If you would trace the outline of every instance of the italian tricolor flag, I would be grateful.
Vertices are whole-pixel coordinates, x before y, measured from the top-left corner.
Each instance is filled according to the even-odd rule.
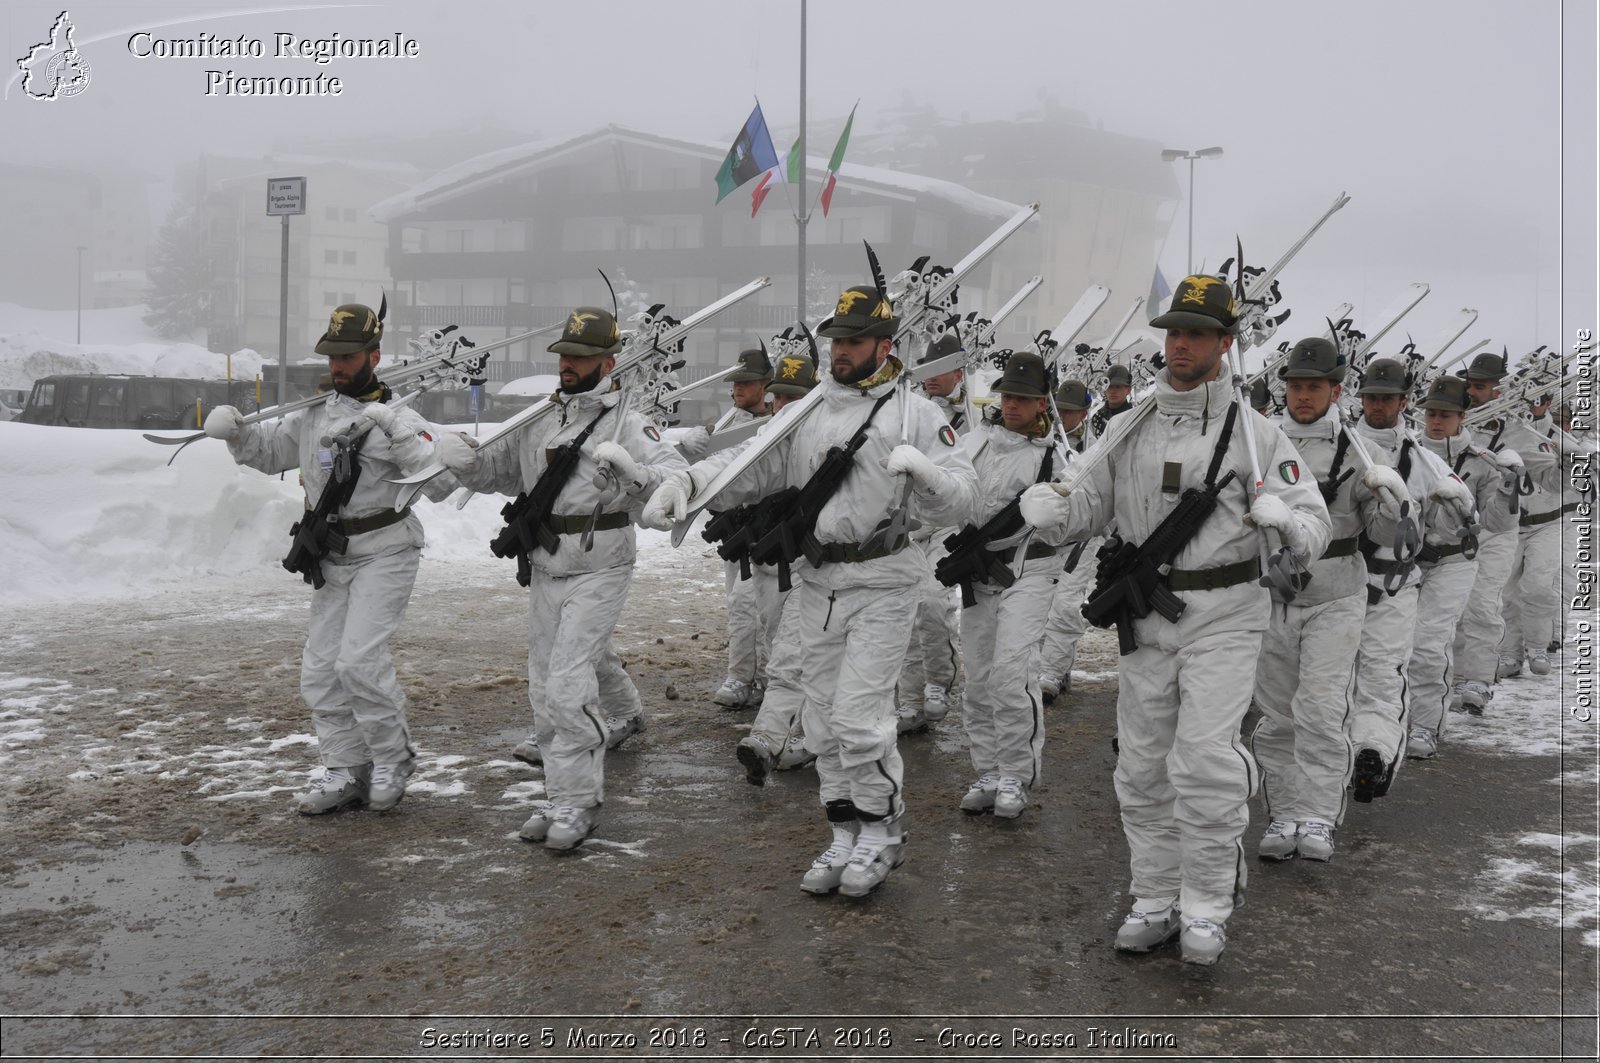
[[[756,213],[771,190],[774,176],[778,176],[783,183],[798,184],[805,161],[803,133],[778,164],[765,172],[752,192],[752,218]],[[830,158],[821,198],[823,213],[827,217],[831,204],[832,195],[837,183],[837,174],[842,163],[853,124],[855,108],[853,107],[844,129]]]

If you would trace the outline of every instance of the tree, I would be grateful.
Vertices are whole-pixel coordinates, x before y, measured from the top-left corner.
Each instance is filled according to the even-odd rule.
[[[151,282],[149,311],[142,320],[164,338],[183,338],[208,323],[210,272],[205,251],[206,234],[203,214],[194,203],[181,201],[174,204],[161,230],[149,270]]]

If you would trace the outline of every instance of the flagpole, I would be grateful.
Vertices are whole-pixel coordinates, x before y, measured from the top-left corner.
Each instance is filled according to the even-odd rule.
[[[797,201],[801,207],[796,213],[798,255],[797,262],[797,321],[805,321],[807,307],[806,230],[809,214],[806,192],[807,167],[806,116],[806,94],[807,0],[800,0],[800,49],[799,68],[800,78],[799,101],[799,141],[800,159]]]

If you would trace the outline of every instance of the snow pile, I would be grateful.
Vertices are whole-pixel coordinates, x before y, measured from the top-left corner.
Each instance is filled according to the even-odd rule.
[[[186,447],[168,467],[174,448],[151,443],[135,431],[60,428],[0,422],[0,482],[5,485],[5,508],[0,513],[0,604],[137,596],[166,585],[210,577],[224,585],[245,575],[294,580],[279,564],[289,545],[288,530],[304,510],[304,496],[295,472],[273,477],[236,465],[222,442],[205,439]],[[487,545],[500,528],[504,496],[474,496],[459,510],[460,491],[439,505],[419,500],[417,507],[428,538],[423,561],[478,565],[510,573],[514,562],[493,558]],[[671,551],[666,533],[639,530],[640,551]]]
[[[0,389],[29,389],[37,378],[58,374],[83,373],[145,375],[222,379],[229,374],[229,357],[194,343],[161,339],[142,323],[143,306],[84,311],[82,333],[88,339],[80,344],[65,338],[77,335],[76,311],[42,311],[0,302]],[[233,352],[231,371],[234,379],[254,379],[266,359],[251,349]],[[94,337],[115,337],[117,342],[105,342]]]

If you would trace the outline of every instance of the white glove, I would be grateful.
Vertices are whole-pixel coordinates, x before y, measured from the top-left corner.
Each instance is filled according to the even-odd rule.
[[[214,408],[207,416],[203,425],[204,434],[213,438],[228,440],[237,438],[242,430],[242,415],[235,407],[224,405]]]
[[[1394,468],[1375,464],[1363,473],[1361,481],[1364,487],[1379,499],[1380,505],[1397,519],[1403,503],[1409,500],[1409,493],[1404,480]]]
[[[1245,522],[1262,529],[1269,529],[1278,531],[1287,547],[1295,553],[1304,556],[1308,553],[1308,542],[1304,531],[1288,505],[1280,498],[1271,494],[1263,493],[1254,498]]]
[[[458,432],[446,432],[441,434],[435,444],[435,454],[438,461],[452,472],[465,472],[472,469],[477,459],[475,443],[466,434]]]
[[[597,464],[611,467],[620,482],[640,487],[646,482],[643,471],[637,462],[624,447],[615,442],[607,440],[597,445],[593,455]]]
[[[1028,525],[1041,529],[1058,527],[1067,523],[1070,513],[1068,491],[1065,486],[1057,483],[1038,483],[1026,489],[1021,496],[1019,507],[1022,517]]]
[[[379,430],[387,437],[392,437],[398,421],[395,411],[382,402],[368,402],[361,407],[360,416],[371,423],[373,427]]]
[[[682,470],[673,473],[658,486],[641,512],[639,523],[644,526],[661,530],[668,530],[688,517],[688,504],[695,491],[693,479],[688,471]]]
[[[1430,499],[1453,512],[1461,523],[1466,524],[1471,523],[1475,510],[1475,499],[1469,488],[1454,475],[1440,481],[1429,494]]]
[[[892,474],[905,474],[911,476],[924,489],[931,492],[938,492],[949,487],[951,482],[949,475],[920,450],[908,444],[901,444],[893,449],[884,462],[885,468]]]
[[[1507,448],[1496,452],[1490,451],[1489,455],[1502,469],[1520,472],[1524,469],[1524,462],[1519,453]]]

